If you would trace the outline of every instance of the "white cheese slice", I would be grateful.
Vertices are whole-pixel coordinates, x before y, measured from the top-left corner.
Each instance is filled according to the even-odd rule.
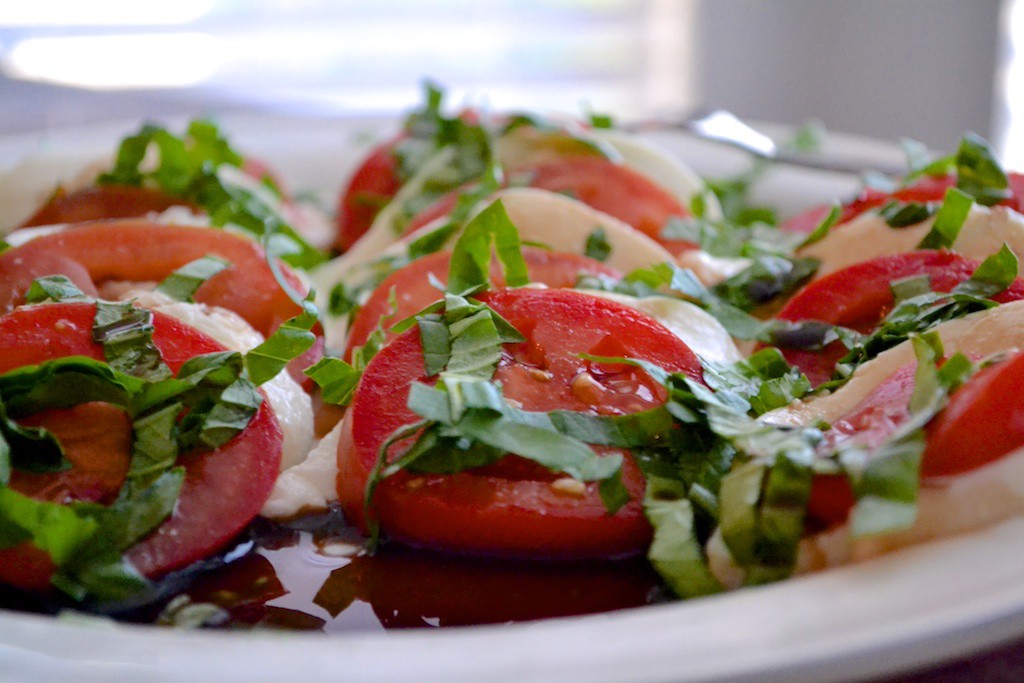
[[[327,509],[330,504],[337,501],[336,481],[338,472],[337,457],[338,444],[343,422],[339,422],[309,453],[308,457],[301,463],[282,472],[261,512],[263,516],[276,519],[293,517],[303,512]]]
[[[693,249],[684,252],[676,257],[677,264],[692,271],[697,278],[706,286],[711,287],[741,272],[752,264],[752,259],[736,257],[717,257],[699,249]]]
[[[822,263],[815,277],[820,277],[854,264],[881,256],[914,250],[931,229],[934,217],[919,224],[902,228],[890,228],[877,212],[868,212],[833,230],[822,240],[801,250],[799,255],[817,257]],[[973,259],[981,260],[995,253],[1006,243],[1021,259],[1020,273],[1024,274],[1024,216],[1012,210],[999,206],[990,208],[974,205],[951,249]]]

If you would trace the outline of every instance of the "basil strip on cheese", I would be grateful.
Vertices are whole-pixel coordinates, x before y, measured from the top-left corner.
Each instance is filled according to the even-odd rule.
[[[587,237],[585,244],[584,255],[600,262],[606,261],[611,254],[612,250],[612,246],[608,240],[607,235],[604,229],[599,227],[590,233]]]
[[[492,257],[492,246],[500,264],[508,287],[517,287],[527,284],[529,280],[526,265],[521,253],[521,243],[518,231],[506,212],[503,204],[500,200],[490,204],[467,223],[453,249],[447,287],[448,292],[458,295],[479,291],[490,286],[490,268]]]
[[[996,159],[994,153],[984,139],[970,132],[962,140],[955,156],[957,179],[957,188],[971,197],[980,204],[990,206],[1011,197],[1007,176]]]
[[[949,188],[946,193],[942,204],[936,213],[932,228],[916,247],[919,249],[928,249],[951,248],[956,241],[974,203],[972,197],[956,188]]]
[[[306,299],[302,301],[302,311],[297,315],[285,321],[263,342],[245,354],[245,364],[250,380],[258,386],[272,379],[285,368],[287,364],[307,351],[316,343],[316,335],[311,331],[319,321],[318,312],[313,303],[314,294],[312,290]]]

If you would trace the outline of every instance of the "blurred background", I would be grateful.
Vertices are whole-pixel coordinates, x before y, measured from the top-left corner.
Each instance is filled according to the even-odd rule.
[[[0,134],[101,121],[259,109],[313,117],[393,115],[421,101],[421,81],[428,77],[446,86],[452,101],[482,99],[496,108],[514,107],[575,113],[590,110],[615,113],[620,119],[685,115],[707,107],[723,107],[751,120],[797,124],[816,119],[832,130],[893,139],[910,136],[943,151],[952,148],[966,129],[990,138],[1009,166],[1024,168],[1024,0],[689,0],[245,0],[176,0],[158,3],[133,0],[36,0],[0,3]]]

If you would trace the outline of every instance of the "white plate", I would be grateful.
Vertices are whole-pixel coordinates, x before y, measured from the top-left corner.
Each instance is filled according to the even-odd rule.
[[[513,626],[345,634],[184,632],[95,621],[71,622],[0,610],[0,679],[12,681],[180,681],[215,680],[227,682],[360,680],[479,681],[610,681],[769,680],[790,681],[869,677],[967,654],[1024,633],[1024,520],[1013,520],[983,532],[911,549],[858,565],[716,597],[586,617],[559,619]],[[224,118],[224,127],[239,146],[272,162],[293,188],[314,190],[330,200],[367,141],[359,133],[374,128],[367,122],[285,119],[249,116]],[[0,166],[9,166],[23,155],[40,150],[107,151],[122,134],[138,127],[132,123],[0,139]],[[759,187],[760,198],[773,201],[786,212],[853,192],[856,180],[792,170],[769,178]],[[743,158],[719,147],[663,134],[658,139],[702,172],[721,173],[742,167]]]

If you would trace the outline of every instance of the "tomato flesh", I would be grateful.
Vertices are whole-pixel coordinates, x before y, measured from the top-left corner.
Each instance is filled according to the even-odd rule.
[[[613,516],[606,513],[595,484],[559,486],[564,478],[509,455],[491,467],[445,475],[396,474],[378,486],[373,508],[383,529],[394,539],[413,545],[470,554],[534,558],[613,557],[641,552],[650,540],[650,528],[641,509],[644,477],[626,452],[622,476],[632,500]],[[646,359],[668,369],[701,378],[700,363],[686,345],[653,319],[625,306],[570,290],[523,289],[493,291],[480,297],[527,337],[525,342],[508,345],[494,378],[503,385],[506,397],[527,410],[547,411],[557,408],[593,413],[623,413],[656,406],[665,400],[664,390],[638,370],[617,366],[597,366],[580,358],[578,354],[619,355]],[[365,528],[362,493],[381,444],[396,429],[419,419],[405,406],[411,382],[431,382],[425,375],[418,328],[401,334],[379,352],[367,368],[349,411],[338,452],[339,463],[338,492],[346,517]]]
[[[385,317],[392,323],[405,319],[444,296],[434,285],[433,280],[446,284],[452,252],[444,251],[425,256],[390,274],[374,291],[352,322],[346,346],[345,358],[350,360],[353,349],[363,345]],[[572,287],[580,274],[605,275],[620,279],[621,273],[593,259],[578,255],[525,246],[521,250],[531,281],[555,288]],[[498,287],[505,284],[499,265],[494,263],[491,269],[491,279]],[[395,306],[392,311],[392,291],[394,295]],[[388,333],[387,338],[393,338],[395,333]]]
[[[779,311],[777,318],[790,321],[817,320],[854,329],[865,333],[873,331],[893,306],[894,300],[890,285],[892,281],[917,275],[928,275],[933,291],[947,292],[968,279],[978,266],[978,262],[948,251],[921,250],[901,254],[887,255],[857,264],[830,274],[808,284]],[[820,351],[782,349],[788,362],[800,368],[815,386],[830,379],[836,363],[847,352],[840,342],[833,342]],[[1004,291],[991,298],[1000,303],[1024,298],[1024,281],[1018,278]]]
[[[183,206],[198,211],[198,207],[187,201],[154,189],[122,185],[105,185],[101,186],[89,186],[70,193],[59,191],[43,206],[19,227],[26,227],[75,223],[98,220],[141,217],[151,212],[160,213],[173,206]]]
[[[219,449],[182,454],[178,462],[187,472],[174,513],[155,531],[127,551],[126,556],[144,576],[155,577],[187,565],[214,552],[230,541],[257,515],[272,488],[280,466],[282,434],[268,402],[264,401],[246,429]],[[22,307],[0,318],[0,372],[57,358],[76,355],[104,360],[103,348],[90,337],[96,305],[84,303],[61,303]],[[99,444],[77,447],[71,471],[52,475],[12,476],[11,487],[30,496],[66,503],[68,498],[106,502],[115,490],[110,490],[113,480],[122,478],[127,465],[123,442],[102,450]],[[168,316],[153,312],[154,342],[168,366],[175,373],[185,361],[199,354],[221,351],[225,348],[206,335]],[[0,564],[0,581],[31,589],[48,583],[49,575],[23,571],[22,566],[47,567],[48,556],[27,543],[4,550]],[[92,413],[97,429],[108,428],[116,434],[124,428],[123,412],[106,410]],[[57,410],[36,417],[57,430],[82,430],[81,415],[60,426],[65,417]],[[103,490],[79,490],[68,481],[95,476],[102,472]]]

